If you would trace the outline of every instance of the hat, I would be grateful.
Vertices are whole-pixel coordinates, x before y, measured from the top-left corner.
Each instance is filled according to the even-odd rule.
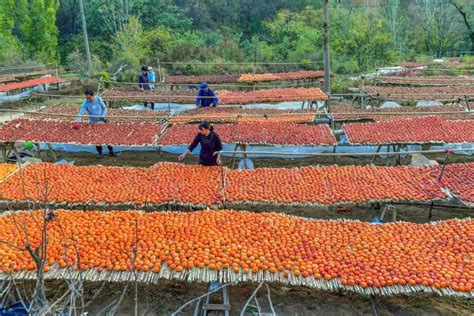
[[[200,86],[201,89],[206,89],[208,86],[209,85],[205,82],[202,82]]]
[[[150,66],[149,65],[148,70],[153,70],[153,68],[154,67]]]

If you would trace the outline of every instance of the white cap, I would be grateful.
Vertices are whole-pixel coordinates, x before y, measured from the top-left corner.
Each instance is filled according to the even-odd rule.
[[[149,66],[148,69],[149,70],[153,70],[153,67]]]

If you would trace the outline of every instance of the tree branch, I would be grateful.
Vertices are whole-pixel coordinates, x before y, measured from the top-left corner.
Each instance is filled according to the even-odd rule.
[[[463,8],[453,0],[449,0],[449,3],[455,7],[458,12],[462,15],[464,22],[464,23],[468,29],[470,33],[474,33],[473,32],[472,28],[467,18],[467,15],[465,11],[463,11]]]

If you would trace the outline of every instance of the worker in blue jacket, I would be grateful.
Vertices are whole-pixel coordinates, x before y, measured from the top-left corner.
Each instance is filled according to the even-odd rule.
[[[153,69],[153,67],[149,66],[148,69],[147,77],[149,82],[150,90],[155,90],[156,88],[154,84],[156,81],[156,77],[155,73]]]
[[[83,115],[87,111],[89,118],[89,123],[100,123],[107,122],[106,116],[107,112],[107,107],[103,99],[99,96],[94,96],[94,90],[87,88],[89,89],[85,89],[84,94],[86,99],[82,104],[80,111],[73,126],[76,129],[80,128],[81,120]],[[98,153],[98,159],[101,159],[103,150],[102,146],[97,145],[96,149]],[[112,146],[108,145],[107,147],[109,151],[110,156],[116,156],[114,152]]]
[[[153,85],[148,84],[150,83],[148,76],[148,67],[146,66],[142,66],[141,71],[142,69],[142,73],[139,77],[138,82],[138,89],[142,91],[151,90],[152,90],[151,87]],[[151,109],[154,110],[154,102],[151,102]],[[144,102],[144,107],[147,107],[148,103],[149,102]]]
[[[208,107],[212,105],[214,107],[218,105],[218,99],[216,96],[214,91],[207,86],[209,85],[205,82],[202,82],[200,88],[197,98],[196,99],[196,105],[199,106],[204,107]]]

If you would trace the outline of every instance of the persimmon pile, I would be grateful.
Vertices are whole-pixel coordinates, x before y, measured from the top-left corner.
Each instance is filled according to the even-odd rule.
[[[237,123],[237,131],[234,135],[234,142],[250,144],[277,145],[313,146],[322,145],[336,145],[336,140],[329,125],[324,124],[320,125],[309,125],[289,123],[246,122]]]
[[[421,85],[440,86],[463,85],[474,85],[474,79],[469,77],[463,76],[447,76],[439,75],[437,76],[402,76],[404,77],[396,76],[379,76],[375,79],[380,82],[385,84],[408,85]]]
[[[474,203],[474,163],[466,163],[464,164],[448,164],[445,168],[443,174],[441,178],[440,185],[445,186],[454,194],[460,199],[465,202],[470,203]],[[438,166],[433,169],[433,177],[439,177],[441,170],[441,166]]]
[[[218,91],[218,96],[220,104],[238,104],[278,102],[293,101],[318,101],[327,100],[328,96],[318,88],[285,88],[281,89],[262,90],[242,92],[244,91]]]
[[[0,141],[32,141],[42,143],[58,143],[81,144],[104,145],[145,146],[153,145],[163,126],[154,124],[137,124],[103,123],[99,124],[95,123],[81,123],[80,127],[74,128],[72,122],[67,122],[43,120],[15,119],[0,127]]]
[[[189,204],[197,206],[210,206],[221,203],[222,188],[220,167],[189,166],[180,164],[167,163],[159,164],[150,168],[129,168],[117,167],[56,165],[44,163],[38,163],[30,166],[0,184],[1,199],[15,201],[30,201],[46,203],[100,203],[117,204],[132,203],[138,206],[146,204]]]
[[[183,123],[198,122],[204,120],[211,122],[231,123],[240,122],[261,122],[284,123],[309,123],[313,121],[317,112],[313,110],[290,110],[268,109],[251,109],[236,107],[219,107],[201,108],[202,107],[185,111],[180,113],[176,116],[172,117],[169,121],[173,123]]]
[[[343,128],[351,144],[362,144],[366,145],[377,144],[402,144],[445,143],[470,143],[474,142],[474,120],[458,121],[454,121],[448,120],[434,116],[426,116],[408,119],[393,120],[385,122],[361,123],[356,123],[344,124]]]
[[[328,125],[307,125],[291,123],[257,122],[240,122],[235,124],[218,124],[214,125],[214,130],[220,136],[222,143],[238,143],[262,145],[289,145],[302,146],[325,145],[334,145],[336,140],[332,133],[332,131]],[[161,145],[177,145],[190,144],[198,132],[198,125],[175,125],[166,130],[165,134],[161,137],[158,143]]]
[[[293,71],[291,72],[274,73],[252,74],[248,73],[239,75],[198,75],[184,76],[180,75],[176,76],[167,76],[165,79],[165,83],[172,84],[197,84],[203,82],[220,84],[218,83],[235,83],[239,82],[248,83],[258,82],[275,81],[290,80],[309,79],[322,78],[325,74],[321,71]]]
[[[107,118],[109,122],[120,123],[125,123],[129,122],[138,123],[158,123],[162,119],[167,117],[170,113],[163,111],[142,111],[122,109],[108,108],[107,113]],[[31,114],[30,117],[36,119],[45,119],[59,121],[67,121],[74,122],[80,109],[80,105],[69,105],[57,105],[45,107],[38,112],[41,114]],[[71,115],[70,117],[58,116],[50,116],[47,114],[60,114]],[[88,122],[88,116],[86,112],[82,118],[82,122]]]
[[[50,76],[46,77],[44,77],[36,79],[27,80],[18,82],[14,82],[2,85],[0,85],[0,92],[6,92],[14,90],[28,88],[37,86],[41,85],[52,84],[60,83],[64,81],[63,79]]]
[[[128,168],[118,167],[57,165],[41,163],[31,165],[0,183],[1,199],[15,202],[28,201],[54,203],[64,203],[95,204],[101,203],[116,204],[132,204],[138,207],[167,204],[181,204],[197,206],[219,206],[224,200],[221,168],[169,163],[162,163],[150,168]],[[428,167],[420,167],[336,166],[323,167],[281,168],[263,168],[252,170],[233,170],[223,169],[225,176],[225,200],[234,203],[322,204],[327,205],[347,203],[364,203],[382,201],[427,201],[447,199],[433,169]],[[458,181],[467,183],[467,186],[456,186],[458,195],[467,194],[472,196],[472,188],[469,184],[471,172],[457,173]],[[45,191],[47,187],[47,194],[45,202]]]
[[[221,83],[234,83],[238,82],[240,75],[188,75],[190,76],[184,75],[178,75],[176,76],[169,76],[165,77],[165,83],[170,84],[198,84],[204,82],[211,84],[216,83],[216,84]]]
[[[438,112],[458,112],[451,114],[444,114],[436,115],[436,117],[452,120],[474,120],[474,113],[465,112],[464,108],[458,104],[453,104],[451,105],[434,106],[424,107],[409,107],[407,106],[395,108],[375,108],[363,110],[346,106],[332,105],[330,111],[333,116],[335,121],[353,121],[364,120],[381,121],[396,120],[421,117],[420,115],[413,115],[409,114],[405,115],[399,115],[403,113],[415,113]],[[398,113],[393,115],[387,114],[389,113]],[[379,115],[385,113],[387,115]]]
[[[418,168],[405,166],[401,167],[349,166],[338,166],[334,165],[321,167],[307,167],[287,169],[279,168],[263,168],[252,170],[230,170],[226,179],[226,197],[228,202],[250,202],[291,204],[293,203],[330,204],[350,202],[360,203],[385,200],[396,201],[407,201],[411,200],[424,201],[447,198],[432,176],[429,168],[423,167]]]
[[[0,182],[17,170],[18,166],[16,164],[12,164],[0,163]]]
[[[378,225],[362,222],[313,220],[272,213],[261,214],[220,210],[185,213],[96,212],[56,211],[56,217],[46,225],[48,242],[45,271],[51,276],[64,269],[87,271],[86,278],[106,272],[139,271],[165,278],[171,275],[159,272],[171,271],[184,280],[188,274],[201,270],[214,271],[226,278],[241,280],[242,274],[254,281],[277,280],[294,284],[302,284],[322,288],[326,285],[362,292],[369,288],[373,291],[392,294],[417,291],[434,291],[447,295],[472,295],[474,280],[474,261],[471,257],[474,252],[474,220],[452,220],[431,224],[398,223]],[[0,216],[0,239],[18,247],[14,248],[5,243],[0,243],[1,272],[35,271],[35,263],[24,249],[25,241],[22,228],[26,227],[32,248],[40,245],[42,211],[9,213]]]
[[[242,74],[239,79],[240,82],[254,82],[277,81],[288,80],[311,79],[320,78],[324,77],[324,71],[292,71],[294,72],[274,73],[253,74],[247,73],[249,74]]]
[[[176,124],[167,129],[158,141],[158,145],[189,145],[194,139],[197,133],[199,133],[198,124]],[[214,124],[214,131],[218,134],[220,138],[223,143],[232,143],[233,136],[236,132],[236,124]]]
[[[456,85],[454,86],[430,87],[401,87],[369,86],[365,86],[364,89],[369,95],[379,99],[388,100],[409,100],[413,101],[422,100],[453,100],[465,97],[465,95],[470,96],[474,95],[474,86],[466,85]]]

